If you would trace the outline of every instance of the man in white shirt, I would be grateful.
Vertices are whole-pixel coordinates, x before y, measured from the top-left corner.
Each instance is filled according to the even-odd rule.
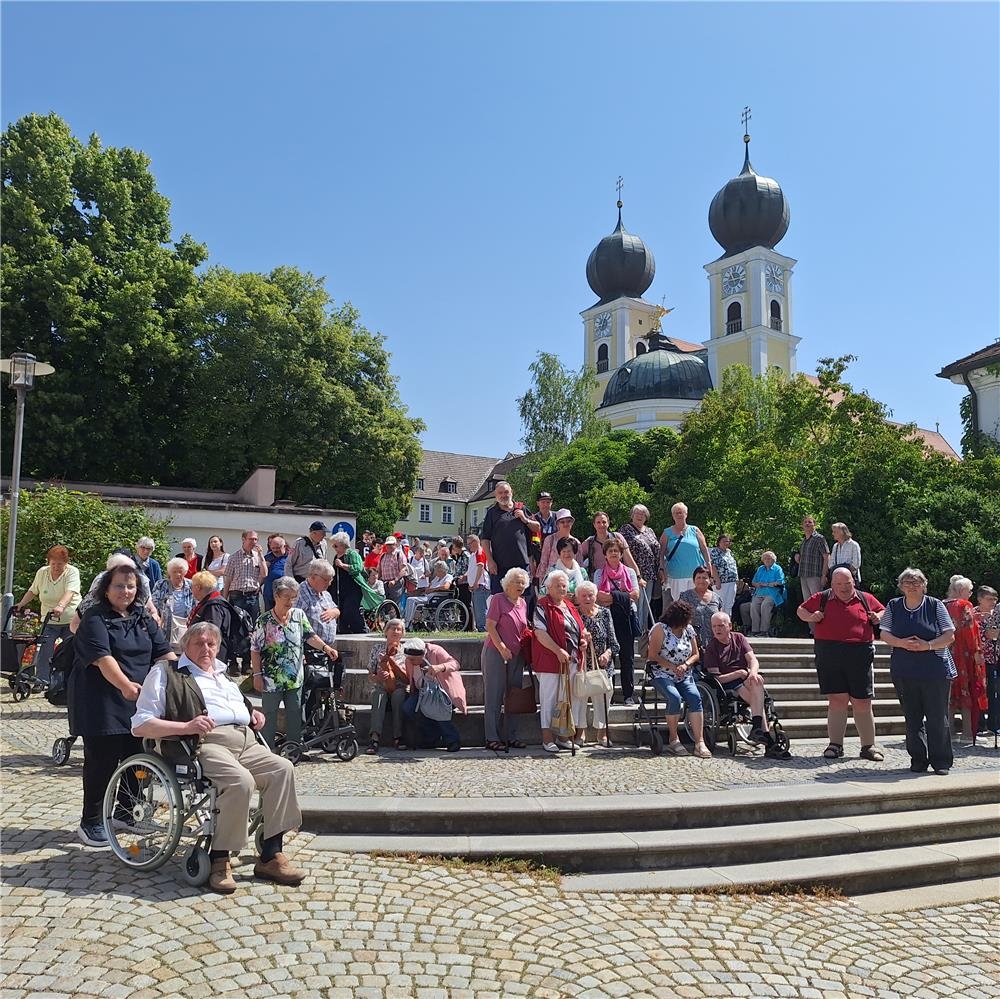
[[[226,674],[226,664],[217,659],[222,634],[214,624],[202,621],[189,628],[182,638],[183,655],[178,663],[158,662],[143,682],[132,721],[132,732],[136,737],[153,739],[194,737],[203,772],[217,789],[218,816],[210,854],[212,862],[209,888],[227,895],[238,887],[232,875],[230,854],[246,846],[250,805],[255,789],[260,789],[263,815],[263,841],[261,855],[254,867],[255,877],[295,887],[304,879],[305,873],[292,867],[282,851],[284,833],[299,827],[302,819],[296,796],[293,765],[261,744],[254,734],[264,725],[264,714],[253,708]]]

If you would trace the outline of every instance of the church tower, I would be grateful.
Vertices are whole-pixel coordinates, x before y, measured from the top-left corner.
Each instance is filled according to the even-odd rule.
[[[795,261],[773,249],[786,233],[790,216],[787,201],[777,181],[757,174],[749,160],[749,134],[744,134],[745,156],[742,171],[716,194],[708,211],[711,232],[724,251],[721,257],[705,266],[710,286],[710,339],[704,342],[713,385],[720,385],[724,369],[735,362],[748,366],[754,375],[761,375],[775,365],[791,375],[796,372],[796,347],[800,339],[794,335],[792,312],[792,280]],[[744,126],[749,121],[749,107],[744,112]]]
[[[599,300],[580,314],[584,323],[585,360],[589,369],[596,372],[598,383],[593,396],[594,407],[600,406],[606,386],[615,370],[632,358],[646,350],[645,338],[649,335],[659,314],[658,307],[644,300],[642,295],[651,285],[655,275],[655,263],[652,253],[641,239],[625,230],[621,214],[623,203],[618,199],[618,222],[613,232],[603,238],[590,254],[586,267],[587,282]]]

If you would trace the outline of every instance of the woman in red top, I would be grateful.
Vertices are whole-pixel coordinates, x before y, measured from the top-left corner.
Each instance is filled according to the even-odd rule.
[[[957,671],[957,677],[952,681],[950,707],[953,712],[960,710],[962,718],[962,742],[971,743],[978,729],[980,714],[987,711],[986,681],[985,664],[980,641],[979,625],[975,615],[975,609],[970,601],[973,590],[972,580],[960,575],[953,575],[950,581],[945,605],[955,626],[955,639],[951,652]]]
[[[551,725],[552,718],[560,699],[572,699],[566,688],[568,673],[571,683],[572,673],[581,668],[588,637],[578,611],[571,601],[566,599],[568,592],[568,577],[560,570],[555,570],[548,575],[547,593],[537,601],[533,622],[532,665],[539,681],[539,694],[543,750],[556,754],[560,749],[573,750],[573,743],[567,739],[554,740]]]

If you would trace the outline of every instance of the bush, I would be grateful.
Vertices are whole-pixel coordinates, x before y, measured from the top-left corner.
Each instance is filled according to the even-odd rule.
[[[46,551],[54,544],[63,544],[70,550],[70,562],[80,570],[82,586],[86,589],[95,575],[105,568],[108,555],[117,547],[133,549],[136,539],[147,534],[156,542],[156,555],[162,563],[168,554],[166,530],[170,521],[150,518],[142,507],[118,505],[106,502],[98,496],[58,487],[43,487],[32,491],[22,490],[19,500],[13,593],[16,601],[28,589],[38,568],[45,564]],[[0,512],[0,542],[6,555],[10,509],[6,505]]]

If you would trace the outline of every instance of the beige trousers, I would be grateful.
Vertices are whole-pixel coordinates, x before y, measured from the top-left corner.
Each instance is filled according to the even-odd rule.
[[[235,852],[246,846],[251,802],[255,788],[260,790],[263,815],[263,836],[267,838],[300,827],[302,818],[295,792],[294,769],[290,761],[274,754],[265,746],[258,743],[255,734],[245,726],[223,725],[204,736],[198,755],[205,775],[217,789],[219,813],[211,849]]]

